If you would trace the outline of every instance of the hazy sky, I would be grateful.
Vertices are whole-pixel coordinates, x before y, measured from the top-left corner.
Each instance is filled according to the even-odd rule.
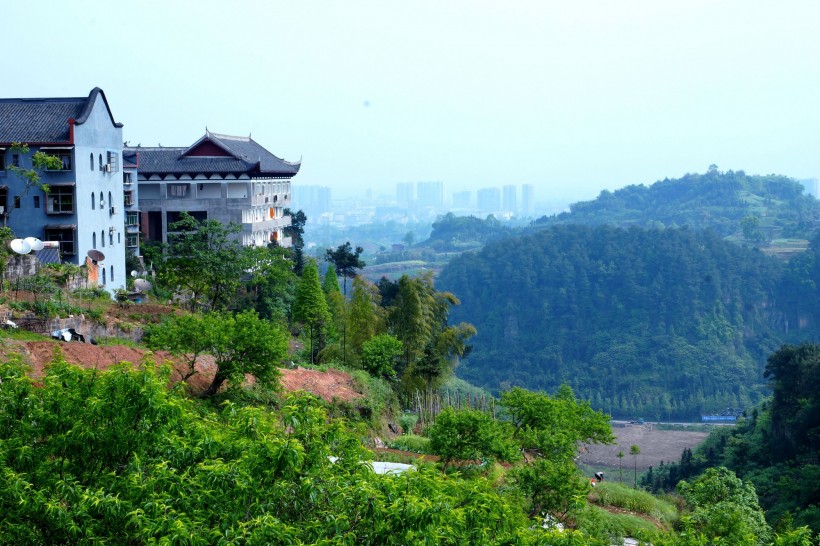
[[[369,187],[391,193],[398,181],[443,180],[447,191],[510,184],[534,183],[537,200],[593,198],[600,191],[705,170],[713,162],[723,170],[784,174],[798,178],[820,177],[820,2],[736,0],[465,1],[209,1],[44,1],[3,3],[1,43],[5,46],[0,97],[85,96],[95,85],[103,88],[130,144],[177,146],[192,144],[208,128],[213,132],[248,135],[284,159],[304,161],[295,183],[331,185],[334,196]]]

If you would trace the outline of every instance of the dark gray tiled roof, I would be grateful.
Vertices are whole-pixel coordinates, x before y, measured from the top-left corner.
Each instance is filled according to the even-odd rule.
[[[148,147],[126,148],[123,154],[138,153],[138,169],[140,173],[149,176],[153,174],[243,174],[265,176],[292,176],[298,173],[301,163],[292,163],[279,158],[248,137],[237,137],[208,133],[189,148],[169,147]],[[209,157],[203,156],[189,156],[184,154],[207,139],[230,154],[230,156]]]
[[[87,97],[63,98],[30,98],[0,99],[0,143],[22,142],[27,143],[68,143],[70,139],[69,119],[74,119],[78,125],[86,121],[98,96],[102,97],[111,117],[112,124],[118,127],[123,125],[114,121],[104,94],[100,88],[94,88]]]

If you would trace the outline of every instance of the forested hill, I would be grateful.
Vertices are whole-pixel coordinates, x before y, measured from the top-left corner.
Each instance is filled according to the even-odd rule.
[[[700,229],[710,228],[723,237],[735,234],[761,240],[776,237],[808,237],[820,215],[820,201],[803,194],[803,187],[795,180],[784,176],[770,175],[762,176],[748,175],[741,171],[719,171],[713,166],[706,174],[688,174],[678,179],[664,179],[649,186],[631,185],[612,192],[604,190],[595,200],[575,203],[568,212],[536,220],[535,225],[551,225],[567,223],[579,223],[595,225],[606,224],[621,226],[664,227],[687,226]]]
[[[511,384],[551,391],[565,381],[596,407],[620,416],[641,416],[649,418],[682,418],[732,407],[747,407],[767,392],[762,374],[765,358],[790,336],[816,335],[818,299],[811,276],[817,272],[819,239],[796,270],[759,252],[726,242],[713,232],[688,229],[629,229],[575,225],[554,227],[487,245],[481,252],[458,257],[441,273],[439,285],[462,299],[452,316],[453,321],[468,320],[478,328],[473,351],[457,373],[474,383],[494,389]]]

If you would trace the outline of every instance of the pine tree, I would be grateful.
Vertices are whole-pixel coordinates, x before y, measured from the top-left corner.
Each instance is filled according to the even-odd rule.
[[[318,271],[315,261],[309,260],[305,265],[298,287],[293,309],[294,320],[308,326],[309,331],[311,363],[315,362],[315,355],[317,351],[314,345],[314,340],[317,336],[323,324],[327,322],[330,318],[327,302],[319,281]]]

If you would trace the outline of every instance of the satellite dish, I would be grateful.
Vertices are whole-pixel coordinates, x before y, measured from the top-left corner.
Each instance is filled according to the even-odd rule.
[[[13,251],[18,254],[26,254],[30,253],[32,249],[29,243],[22,239],[15,239],[11,241],[10,246]]]
[[[44,242],[39,239],[35,237],[27,237],[23,240],[28,243],[33,251],[41,251],[44,247]]]
[[[87,256],[94,261],[99,262],[103,261],[105,259],[105,255],[100,251],[95,249],[92,249],[87,252]]]
[[[135,278],[137,276],[137,272],[136,270],[132,270],[130,273],[131,276]]]
[[[150,282],[144,279],[136,279],[134,282],[134,288],[142,292],[146,291],[151,290],[152,286]]]
[[[101,208],[105,206],[105,200],[101,199],[99,203]]]

